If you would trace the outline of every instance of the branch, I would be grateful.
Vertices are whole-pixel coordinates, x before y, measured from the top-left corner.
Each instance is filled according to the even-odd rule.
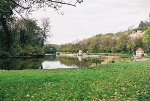
[[[19,15],[23,20],[27,21],[18,11],[14,9],[14,10],[18,15],[19,13]]]
[[[48,1],[60,4],[68,5],[76,7],[76,5],[74,4],[62,2],[58,1],[48,0]]]
[[[24,9],[29,9],[31,7],[25,7],[19,4],[13,0],[10,1],[12,2],[18,6]],[[5,1],[9,2],[7,0]]]

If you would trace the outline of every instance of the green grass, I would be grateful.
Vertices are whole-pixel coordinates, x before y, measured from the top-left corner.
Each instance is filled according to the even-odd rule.
[[[120,55],[122,56],[119,57],[124,58],[130,58],[134,55],[132,54],[124,54],[126,53]]]
[[[1,70],[0,73],[0,101],[36,101],[101,101],[128,101],[150,101],[150,61],[147,61],[143,62],[136,62],[116,63],[103,66],[99,67],[88,68],[70,69],[45,70],[25,70],[9,71]]]

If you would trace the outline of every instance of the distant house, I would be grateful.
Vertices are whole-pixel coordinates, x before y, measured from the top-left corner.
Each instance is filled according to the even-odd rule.
[[[144,50],[143,49],[139,47],[136,51],[136,56],[138,57],[142,57],[140,56],[144,55]]]
[[[80,49],[78,54],[76,55],[81,56],[83,55],[83,51],[81,50]]]

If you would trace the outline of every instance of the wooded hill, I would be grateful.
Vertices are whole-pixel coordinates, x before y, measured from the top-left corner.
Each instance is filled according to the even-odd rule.
[[[139,28],[132,28],[132,27],[127,30],[123,32],[112,33],[100,34],[99,34],[95,36],[89,37],[91,38],[84,39],[80,41],[77,40],[71,43],[64,44],[60,45],[59,50],[62,52],[78,52],[80,48],[84,52],[97,53],[101,52],[102,53],[133,53],[137,48],[141,47],[143,48],[145,52],[150,52],[150,22],[148,21],[141,21],[138,27]]]

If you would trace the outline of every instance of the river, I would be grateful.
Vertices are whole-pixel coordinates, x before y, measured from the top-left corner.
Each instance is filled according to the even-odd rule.
[[[68,57],[52,55],[46,55],[45,57],[41,58],[0,58],[0,69],[3,70],[16,70],[33,69],[50,69],[67,68],[81,68],[95,66],[100,65],[104,60],[105,59],[97,58],[87,58],[77,57],[79,58],[75,57]]]

